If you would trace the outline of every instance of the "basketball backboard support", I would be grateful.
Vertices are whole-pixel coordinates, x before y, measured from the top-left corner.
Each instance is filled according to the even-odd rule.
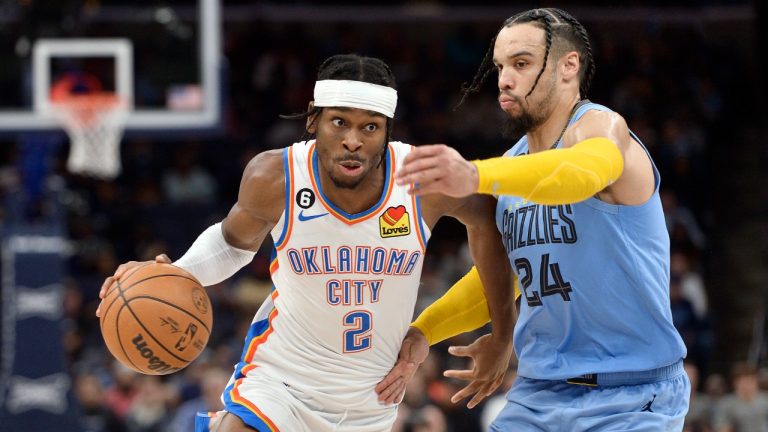
[[[149,7],[103,6],[96,10],[88,10],[87,2],[83,1],[82,11],[77,17],[85,29],[68,30],[63,15],[54,15],[48,9],[32,18],[36,30],[25,36],[24,31],[33,27],[25,21],[24,11],[20,9],[13,13],[0,14],[0,23],[21,23],[13,34],[18,39],[12,44],[0,45],[0,58],[9,59],[18,77],[0,74],[0,86],[19,93],[0,104],[0,133],[61,129],[50,111],[49,90],[55,78],[54,63],[62,59],[106,58],[115,64],[109,80],[114,80],[113,90],[129,105],[129,114],[126,124],[127,131],[156,131],[197,130],[217,127],[220,121],[221,101],[221,23],[220,0],[181,0],[170,6],[165,1]],[[136,93],[150,86],[159,96],[143,97]],[[174,72],[162,67],[162,59],[174,67]],[[170,40],[175,36],[187,38],[181,42]],[[40,20],[50,20],[41,31]],[[25,43],[30,45],[25,56],[23,47]]]

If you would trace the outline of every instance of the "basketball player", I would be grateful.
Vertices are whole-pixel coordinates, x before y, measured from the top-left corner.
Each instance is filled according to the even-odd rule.
[[[380,404],[373,388],[395,364],[413,313],[426,244],[433,226],[442,215],[451,215],[466,224],[471,250],[479,268],[469,273],[488,287],[486,313],[493,316],[499,355],[511,355],[511,297],[508,293],[509,269],[493,216],[493,200],[486,197],[452,199],[436,196],[422,198],[408,194],[407,187],[394,184],[394,174],[413,147],[390,139],[397,97],[395,81],[389,67],[378,59],[349,55],[332,56],[320,66],[312,103],[307,113],[307,132],[316,138],[257,155],[245,169],[237,202],[223,221],[207,229],[175,264],[189,271],[205,286],[219,283],[250,262],[267,234],[273,238],[276,252],[271,268],[275,290],[255,315],[232,379],[222,395],[226,411],[218,415],[213,430],[220,432],[261,431],[388,431],[395,420],[397,404]],[[137,262],[120,265],[114,276],[105,280],[104,290]]]
[[[507,134],[521,139],[502,157],[468,163],[452,148],[440,145],[419,147],[409,154],[396,178],[399,185],[413,185],[410,190],[416,197],[436,193],[459,197],[477,193],[497,196],[496,222],[521,289],[521,309],[514,333],[514,348],[519,361],[518,376],[507,397],[508,402],[491,427],[495,431],[565,430],[572,431],[682,431],[691,386],[681,364],[687,350],[672,323],[669,296],[669,242],[659,197],[659,174],[644,146],[619,114],[585,99],[595,68],[588,35],[580,22],[560,9],[534,9],[505,20],[468,91],[477,91],[490,71],[497,70],[500,108],[508,115]],[[473,303],[455,303],[453,289],[421,315],[413,325],[429,335],[456,309]],[[447,376],[469,380],[470,384],[454,396],[454,402],[474,393],[473,405],[487,395],[479,388],[483,383],[481,361],[473,370],[445,372]],[[452,353],[487,361],[486,336],[467,347],[454,348]],[[419,338],[409,336],[404,345],[423,344]],[[400,372],[395,369],[384,381],[384,387]],[[483,290],[475,288],[476,297],[483,297]]]

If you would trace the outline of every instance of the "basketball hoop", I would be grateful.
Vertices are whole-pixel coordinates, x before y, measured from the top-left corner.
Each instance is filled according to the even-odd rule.
[[[128,114],[127,103],[114,93],[106,92],[94,92],[83,94],[68,94],[55,97],[50,101],[52,112],[57,120],[62,124],[70,139],[70,150],[67,167],[70,172],[104,179],[114,179],[120,172],[121,168],[119,151],[120,143]]]

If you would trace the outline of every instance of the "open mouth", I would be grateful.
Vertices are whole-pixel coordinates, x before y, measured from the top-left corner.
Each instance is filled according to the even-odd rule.
[[[338,164],[341,170],[344,174],[352,176],[360,174],[363,170],[363,166],[362,162],[357,161],[353,160],[348,160],[344,161],[340,161]]]

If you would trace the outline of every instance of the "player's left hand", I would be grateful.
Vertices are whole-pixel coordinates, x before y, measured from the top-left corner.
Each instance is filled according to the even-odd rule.
[[[465,159],[453,148],[441,144],[439,145],[427,145],[416,147],[405,157],[403,164],[398,170],[395,177],[397,185],[411,184],[408,193],[418,195],[438,193],[454,197],[463,197],[476,193],[479,183],[479,179],[476,166]]]
[[[100,289],[99,296],[101,300],[96,311],[96,316],[100,317],[103,300],[106,294],[117,281],[130,270],[135,268],[153,262],[151,261],[129,261],[118,266],[115,272],[112,276],[106,278]],[[172,262],[166,254],[161,254],[156,256],[154,262],[159,263],[171,264]]]
[[[429,344],[426,338],[422,332],[414,327],[410,327],[404,339],[396,362],[391,370],[375,388],[379,402],[389,404],[398,403],[403,397],[407,384],[413,376],[421,363],[427,358],[429,351]]]
[[[468,346],[454,346],[449,348],[449,353],[455,356],[470,357],[473,361],[473,370],[448,370],[444,372],[444,376],[471,382],[451,398],[452,403],[456,403],[468,396],[474,395],[467,405],[469,409],[473,408],[484,399],[492,394],[500,385],[508,368],[509,362],[512,352],[512,345],[510,339],[498,340],[494,339],[493,334],[485,334]]]

